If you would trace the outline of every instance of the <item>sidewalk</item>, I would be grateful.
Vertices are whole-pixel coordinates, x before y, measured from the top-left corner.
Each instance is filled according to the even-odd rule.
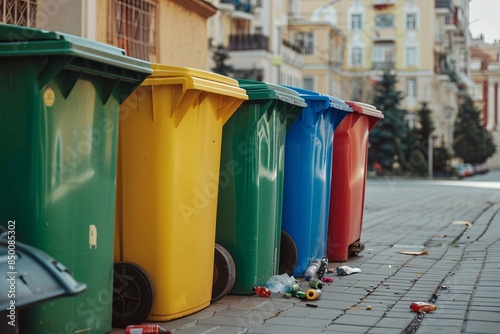
[[[296,298],[264,298],[257,296],[227,296],[198,313],[159,325],[177,334],[198,333],[377,333],[500,333],[500,183],[466,184],[463,180],[447,184],[436,182],[382,179],[367,181],[366,205],[361,241],[365,243],[365,250],[345,263],[330,263],[330,268],[345,265],[362,269],[360,273],[339,277],[335,273],[327,274],[335,281],[324,286],[320,300],[305,303]],[[415,301],[428,302],[434,295],[436,311],[421,315],[410,311],[410,304]],[[406,255],[399,252],[427,250],[427,255]],[[306,282],[301,282],[302,290],[306,290]]]

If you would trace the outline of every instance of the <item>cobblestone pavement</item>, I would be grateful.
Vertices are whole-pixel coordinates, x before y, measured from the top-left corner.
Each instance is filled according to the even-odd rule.
[[[361,269],[360,273],[339,277],[335,273],[327,274],[335,281],[324,286],[320,300],[308,303],[295,298],[287,299],[280,296],[269,298],[229,295],[199,312],[182,318],[159,324],[177,334],[212,333],[309,333],[368,333],[372,334],[411,333],[425,334],[440,333],[500,333],[500,170],[458,181],[428,180],[412,180],[390,177],[367,180],[365,210],[361,239],[365,246],[365,251],[343,263],[330,263],[330,268],[345,265]],[[409,307],[412,302],[435,300],[436,310],[425,314],[412,313]],[[403,251],[428,251],[423,255],[405,255]],[[113,333],[124,332],[115,329]]]

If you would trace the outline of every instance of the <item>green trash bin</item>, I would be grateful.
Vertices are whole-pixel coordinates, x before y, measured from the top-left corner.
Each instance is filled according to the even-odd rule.
[[[246,90],[249,100],[244,102],[223,127],[223,131],[216,230],[216,242],[228,250],[233,258],[236,269],[236,277],[230,294],[252,294],[255,286],[262,285],[272,276],[279,272],[279,255],[281,231],[284,173],[285,141],[287,129],[306,107],[305,101],[294,90],[281,86],[257,81],[239,80],[240,86]],[[214,283],[213,295],[218,291],[224,289],[225,281]]]
[[[0,141],[0,224],[5,226],[10,221],[15,221],[16,240],[37,248],[64,264],[76,280],[87,285],[87,290],[79,296],[46,302],[23,310],[18,319],[21,333],[106,333],[111,331],[112,316],[114,231],[117,143],[119,106],[146,77],[152,73],[149,63],[127,57],[122,49],[65,34],[9,25],[0,25],[0,98],[2,102],[0,128],[2,135]],[[18,272],[16,278],[30,281],[38,278]]]

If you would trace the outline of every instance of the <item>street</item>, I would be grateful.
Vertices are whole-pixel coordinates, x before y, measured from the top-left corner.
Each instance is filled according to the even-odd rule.
[[[322,288],[322,297],[311,306],[295,298],[287,299],[283,297],[267,298],[256,296],[227,296],[203,310],[187,317],[159,324],[175,333],[369,333],[397,334],[424,333],[500,333],[500,285],[500,212],[500,171],[493,171],[487,174],[456,181],[432,180],[410,180],[399,178],[380,178],[367,180],[364,219],[361,239],[366,249],[357,256],[351,256],[346,263],[329,263],[331,269],[343,265],[361,269],[360,273],[339,277],[334,273],[328,275],[335,280]],[[421,314],[410,312],[410,303],[419,302],[433,302],[438,308],[432,312]],[[425,252],[421,255],[404,254],[400,252]]]

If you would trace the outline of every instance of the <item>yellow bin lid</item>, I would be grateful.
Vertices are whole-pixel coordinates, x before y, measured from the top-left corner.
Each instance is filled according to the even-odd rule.
[[[199,90],[232,97],[242,100],[249,100],[245,90],[239,87],[238,81],[229,77],[207,71],[186,67],[179,67],[152,63],[151,67],[153,74],[141,84],[145,86],[150,85],[158,85],[181,84],[183,85],[183,91],[191,89]]]

